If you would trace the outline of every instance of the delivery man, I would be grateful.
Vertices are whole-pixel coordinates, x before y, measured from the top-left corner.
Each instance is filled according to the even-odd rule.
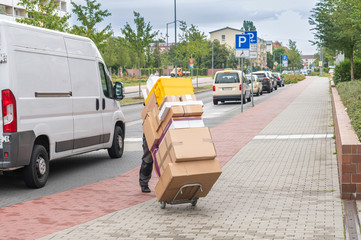
[[[151,177],[153,166],[153,158],[151,153],[149,150],[145,137],[144,132],[143,134],[143,145],[142,143],[143,150],[142,163],[140,168],[139,179],[140,186],[143,193],[150,193],[151,191],[148,185],[149,181]]]

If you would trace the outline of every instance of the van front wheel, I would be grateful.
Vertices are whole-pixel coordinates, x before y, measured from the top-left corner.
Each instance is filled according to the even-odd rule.
[[[116,125],[114,132],[113,140],[111,148],[108,149],[108,153],[111,158],[119,158],[122,156],[124,149],[124,136],[121,127],[117,126]]]
[[[47,151],[45,147],[41,145],[35,145],[33,149],[29,165],[26,166],[23,173],[24,179],[25,184],[30,188],[39,188],[43,187],[46,183],[49,175],[49,156]]]

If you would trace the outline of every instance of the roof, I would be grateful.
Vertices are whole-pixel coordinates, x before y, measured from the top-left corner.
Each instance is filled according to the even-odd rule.
[[[275,49],[280,48],[284,48],[287,52],[289,49],[288,48],[281,45],[277,42],[273,42],[272,45],[273,43],[273,48]]]
[[[232,28],[227,26],[228,27],[226,27],[216,30],[209,32],[210,34],[216,32],[228,29],[238,31],[242,33],[244,32],[239,29]]]

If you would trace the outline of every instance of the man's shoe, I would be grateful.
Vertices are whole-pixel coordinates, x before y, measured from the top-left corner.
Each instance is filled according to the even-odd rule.
[[[147,186],[141,186],[141,189],[143,193],[150,193],[151,191],[149,187]]]

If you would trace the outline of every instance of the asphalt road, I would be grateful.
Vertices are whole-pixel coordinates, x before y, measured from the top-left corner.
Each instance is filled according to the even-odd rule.
[[[6,176],[0,175],[0,208],[46,196],[100,181],[118,176],[140,165],[142,152],[141,143],[142,132],[140,114],[143,104],[135,104],[133,105],[121,106],[126,118],[126,127],[125,150],[122,158],[118,159],[113,159],[109,158],[106,150],[102,150],[94,152],[83,154],[65,159],[55,160],[50,163],[50,175],[46,186],[40,189],[29,189],[25,186],[21,177],[19,174],[12,176]],[[197,93],[197,100],[202,100],[204,104],[204,111],[203,118],[206,126],[211,128],[241,113],[241,102],[226,102],[225,104],[213,105],[212,100],[212,91],[205,91],[207,92]],[[287,86],[268,94],[264,92],[263,96],[254,97],[254,103],[256,105],[285,90]],[[252,107],[251,102],[244,104],[244,111]]]

